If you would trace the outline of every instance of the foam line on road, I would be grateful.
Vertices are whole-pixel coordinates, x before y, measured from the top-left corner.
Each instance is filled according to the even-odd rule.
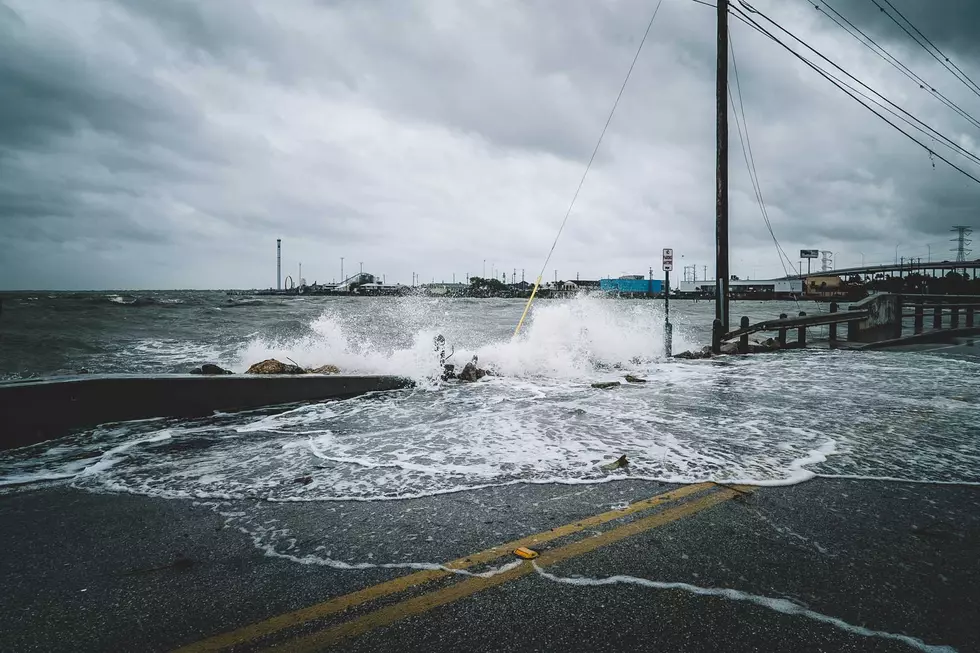
[[[583,531],[636,513],[671,504],[687,497],[711,490],[717,486],[710,482],[679,487],[632,504],[625,508],[612,510],[484,550],[440,565],[427,563],[404,563],[421,566],[422,570],[319,603],[258,622],[181,647],[174,653],[199,653],[220,651],[325,617],[432,581],[455,575],[457,571],[492,561],[511,554],[514,549],[521,547],[533,548],[540,544]],[[493,578],[510,578],[509,574],[519,573],[519,568],[510,568],[503,571],[491,570]],[[702,497],[717,500],[720,493],[726,499],[736,495],[735,491],[724,490]],[[337,561],[321,560],[317,563],[310,560],[296,559],[307,564],[323,564],[338,568]],[[466,581],[489,582],[489,576]],[[342,562],[350,569],[366,568]],[[274,554],[265,548],[265,554],[273,557],[280,554]]]
[[[816,478],[836,479],[866,481],[872,481],[902,483],[916,484],[937,485],[980,487],[980,482],[972,481],[949,481],[909,479],[903,478],[883,476],[876,476],[837,474],[815,474]]]
[[[471,578],[443,588],[427,592],[358,616],[337,625],[288,641],[284,646],[292,653],[313,653],[338,644],[346,640],[452,603],[489,589],[534,573],[534,568],[527,562],[504,572],[485,578]],[[537,560],[541,566],[550,566],[586,554],[646,531],[654,529],[701,512],[752,490],[745,486],[735,489],[722,489],[679,504],[657,513],[619,526],[611,530],[557,548],[544,551]]]
[[[574,577],[562,577],[547,572],[536,563],[531,562],[538,575],[551,581],[574,586],[601,586],[624,584],[663,590],[679,590],[701,596],[708,596],[749,603],[791,616],[802,616],[818,622],[825,623],[847,632],[867,637],[874,637],[902,642],[926,653],[956,653],[957,649],[946,645],[930,645],[920,639],[902,634],[870,629],[852,624],[838,618],[814,611],[785,599],[762,596],[728,588],[703,587],[681,582],[664,582],[626,575],[619,575],[602,578]]]

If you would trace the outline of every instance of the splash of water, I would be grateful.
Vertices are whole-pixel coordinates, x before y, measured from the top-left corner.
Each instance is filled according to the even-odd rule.
[[[289,359],[306,368],[331,363],[350,373],[393,374],[420,380],[437,376],[439,371],[432,340],[439,334],[444,334],[454,354],[450,361],[460,366],[476,355],[482,365],[509,377],[544,377],[562,379],[585,379],[612,368],[634,369],[664,356],[663,317],[658,306],[651,303],[629,303],[595,297],[582,296],[568,301],[539,302],[532,312],[529,324],[518,339],[511,338],[512,322],[521,309],[517,303],[482,323],[475,324],[471,315],[462,316],[455,306],[442,300],[408,298],[392,301],[370,322],[348,320],[334,312],[325,312],[311,322],[309,332],[299,337],[276,340],[265,336],[253,338],[239,350],[237,368],[243,370],[251,363],[268,358]],[[675,332],[675,349],[692,346],[684,334]]]

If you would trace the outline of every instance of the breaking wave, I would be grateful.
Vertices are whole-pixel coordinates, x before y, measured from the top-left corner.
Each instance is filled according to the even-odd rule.
[[[331,363],[346,372],[401,375],[421,381],[438,375],[439,368],[432,340],[439,334],[446,336],[449,362],[461,366],[476,355],[482,365],[509,377],[543,377],[565,379],[586,379],[608,369],[639,369],[664,355],[663,315],[653,302],[629,303],[597,298],[582,297],[562,302],[538,302],[524,331],[516,339],[511,336],[521,307],[514,303],[506,313],[487,316],[486,322],[474,324],[472,312],[460,317],[457,303],[421,298],[408,298],[390,302],[365,325],[362,316],[347,319],[333,312],[322,314],[309,324],[307,332],[300,337],[284,338],[256,337],[245,344],[237,353],[237,371],[243,371],[253,362],[268,358],[289,359],[306,368]],[[675,332],[675,349],[689,347],[692,343],[681,333]]]

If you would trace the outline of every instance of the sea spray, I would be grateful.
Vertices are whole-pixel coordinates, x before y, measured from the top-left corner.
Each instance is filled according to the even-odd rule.
[[[449,302],[427,298],[409,298],[391,301],[375,317],[376,325],[366,325],[326,311],[310,323],[310,332],[294,339],[276,340],[264,336],[252,339],[238,351],[238,370],[265,358],[291,359],[304,366],[332,363],[349,373],[398,374],[420,380],[438,376],[438,363],[432,344],[436,335],[443,334],[455,352],[451,361],[467,361],[476,354],[482,364],[505,376],[586,379],[601,371],[616,369],[641,369],[650,362],[663,357],[663,318],[658,304],[652,302],[628,303],[606,298],[583,296],[565,301],[542,300],[534,306],[529,323],[517,340],[510,337],[511,329],[489,328],[484,325],[473,325],[470,315],[462,319]],[[679,347],[690,345],[680,333],[674,336]]]

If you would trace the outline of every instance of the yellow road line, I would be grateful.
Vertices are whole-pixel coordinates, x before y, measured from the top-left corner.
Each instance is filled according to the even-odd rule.
[[[409,574],[345,595],[248,625],[241,628],[196,642],[175,650],[174,653],[200,653],[220,651],[261,637],[342,611],[355,606],[403,591],[421,584],[453,575],[449,570],[426,570]],[[613,510],[490,548],[475,554],[450,561],[443,566],[452,569],[464,569],[510,555],[514,549],[522,546],[531,548],[544,543],[642,511],[648,510],[712,488],[713,483],[702,483],[681,487],[634,503],[622,509]]]
[[[486,577],[471,577],[462,582],[384,607],[336,626],[294,639],[281,645],[283,649],[295,653],[304,653],[318,651],[344,640],[422,613],[533,573],[533,566],[529,561],[519,566],[494,576]],[[644,518],[623,525],[594,537],[588,537],[550,551],[544,551],[535,562],[542,567],[550,566],[609,545],[636,534],[664,525],[705,510],[746,492],[752,492],[751,488],[740,487],[721,490]]]

